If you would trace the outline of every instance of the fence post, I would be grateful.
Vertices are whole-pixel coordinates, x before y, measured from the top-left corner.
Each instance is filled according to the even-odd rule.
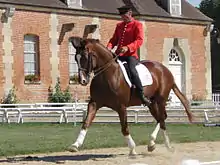
[[[77,122],[77,115],[76,108],[76,104],[75,102],[75,107],[73,108],[74,112],[73,117],[74,122],[74,126],[76,126]]]
[[[4,109],[2,117],[2,123],[6,122],[5,109]]]
[[[63,117],[63,111],[60,115],[59,123],[62,123]]]
[[[135,116],[134,115],[135,119],[135,123],[138,123],[138,116],[139,110],[134,110]]]
[[[7,123],[10,123],[9,116],[6,108],[4,111],[4,115]]]
[[[86,118],[87,114],[87,110],[85,109],[83,109],[83,122]]]
[[[20,108],[18,108],[18,118],[17,122],[19,123],[23,123],[23,118],[22,113]]]
[[[66,123],[68,123],[68,117],[66,111],[66,109],[63,109],[63,114],[65,122]]]
[[[205,123],[210,123],[207,112],[207,110],[204,110],[204,113]]]

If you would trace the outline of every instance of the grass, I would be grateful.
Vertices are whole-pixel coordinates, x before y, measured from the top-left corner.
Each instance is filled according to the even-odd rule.
[[[27,123],[23,124],[0,124],[0,156],[9,156],[21,154],[42,153],[47,153],[51,152],[64,151],[68,146],[74,142],[76,138],[81,127],[81,125],[73,126],[73,124],[54,124]],[[109,147],[115,147],[126,146],[124,139],[120,131],[121,129],[119,124],[93,124],[90,128],[88,132],[82,149],[102,148]],[[171,142],[180,143],[186,142],[207,141],[218,141],[220,138],[220,129],[217,127],[204,127],[201,125],[173,124],[168,124],[167,127]],[[130,132],[134,139],[137,145],[144,145],[148,144],[150,132],[151,133],[156,125],[148,124],[129,124]],[[159,132],[157,143],[163,143],[163,138]]]

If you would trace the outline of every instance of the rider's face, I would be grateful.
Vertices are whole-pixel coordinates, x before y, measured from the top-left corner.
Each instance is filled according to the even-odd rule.
[[[131,21],[132,13],[133,12],[129,11],[124,14],[121,14],[121,17],[123,21],[127,22]]]

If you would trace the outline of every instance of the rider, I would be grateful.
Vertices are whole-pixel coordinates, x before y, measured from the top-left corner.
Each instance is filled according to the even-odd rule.
[[[115,30],[113,35],[109,42],[108,41],[107,47],[110,51],[115,46],[117,46],[116,54],[119,54],[119,60],[127,62],[131,75],[133,82],[136,87],[139,96],[143,104],[148,105],[152,102],[144,95],[143,88],[136,69],[135,66],[138,64],[139,60],[137,52],[138,48],[143,44],[143,37],[144,37],[142,24],[138,21],[133,18],[132,15],[132,9],[130,6],[126,5],[119,8],[117,8],[121,17],[123,21],[118,23]]]

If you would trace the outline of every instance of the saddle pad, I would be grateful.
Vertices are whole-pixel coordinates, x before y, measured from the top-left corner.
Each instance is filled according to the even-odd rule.
[[[151,85],[153,82],[152,76],[147,67],[146,68],[143,64],[139,63],[140,64],[136,65],[136,69],[137,71],[142,84],[142,86],[144,86]],[[123,63],[119,60],[117,58],[117,61],[119,64],[121,68],[126,81],[131,88],[132,86],[132,84],[129,78],[126,70],[123,64],[127,62],[123,62]]]

